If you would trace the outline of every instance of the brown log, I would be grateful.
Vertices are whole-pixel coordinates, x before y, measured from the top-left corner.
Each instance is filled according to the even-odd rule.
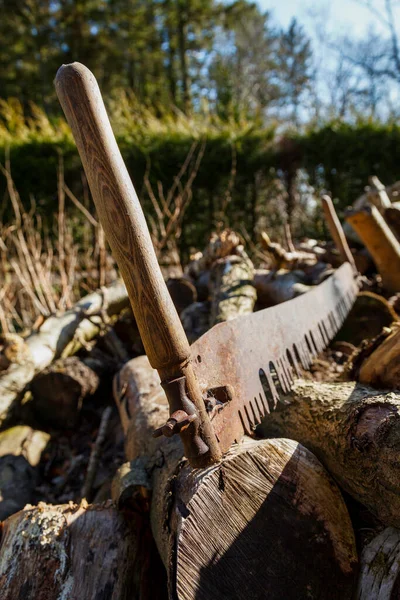
[[[393,321],[397,320],[397,314],[385,298],[377,294],[370,292],[361,292],[357,297],[355,302],[350,312],[346,318],[342,326],[335,339],[348,342],[357,347],[363,340],[371,340],[380,334],[383,328],[391,325]]]
[[[362,550],[360,558],[360,572],[355,596],[355,600],[397,600],[400,596],[400,530],[392,527],[388,527],[383,530],[368,543]]]
[[[392,323],[391,328],[387,330],[386,335],[382,335],[378,341],[379,345],[374,344],[374,349],[369,354],[358,368],[358,378],[361,383],[368,384],[374,387],[384,389],[400,389],[400,322]]]
[[[274,271],[260,269],[256,269],[254,279],[254,285],[257,292],[257,302],[263,307],[269,307],[286,301],[294,298],[310,290],[310,286],[306,285],[306,276],[304,272],[299,270],[285,271],[286,270]]]
[[[297,440],[311,450],[321,461],[344,489],[386,524],[400,527],[400,471],[398,457],[397,441],[400,437],[400,397],[395,393],[381,392],[354,382],[334,384],[298,381],[289,395],[284,397],[289,403],[267,417],[260,428],[263,434],[272,436],[281,435]]]
[[[181,315],[182,311],[197,300],[197,292],[195,287],[188,278],[181,277],[176,277],[167,279],[167,287],[178,314]]]
[[[76,424],[85,398],[92,395],[97,391],[100,381],[100,375],[105,368],[97,361],[85,361],[75,357],[56,360],[33,380],[30,386],[33,397],[33,409],[39,421],[59,428],[71,428]]]
[[[0,520],[3,520],[24,507],[27,503],[32,502],[33,494],[37,481],[37,466],[51,436],[43,431],[34,430],[28,426],[15,426],[0,433]]]
[[[128,495],[130,478],[132,496],[147,495],[149,486],[154,490],[151,511],[152,530],[169,578],[170,596],[185,600],[248,598],[250,589],[252,599],[312,598],[351,598],[356,557],[353,533],[346,508],[337,487],[312,454],[297,443],[284,439],[256,441],[248,438],[232,448],[219,464],[204,470],[192,470],[182,456],[180,439],[152,438],[151,432],[162,424],[168,416],[166,399],[157,376],[144,355],[127,363],[115,379],[115,395],[126,434],[126,455],[132,461],[130,471],[123,474],[128,486],[114,485],[114,493]]]
[[[152,564],[153,570],[150,574],[146,561],[152,549],[143,527],[135,516],[131,514],[126,517],[109,503],[89,506],[83,502],[79,505],[72,504],[53,506],[40,503],[38,507],[27,506],[24,510],[7,519],[2,525],[2,533],[0,549],[0,595],[3,600],[14,600],[18,598],[25,600],[89,600],[106,599],[110,600],[163,599],[163,573],[155,569],[157,564]]]
[[[225,321],[231,320],[241,315],[252,313],[255,305],[257,294],[253,284],[254,272],[254,267],[250,259],[234,255],[230,255],[214,262],[212,267],[210,276],[211,306],[211,325]]]
[[[347,220],[362,240],[370,253],[382,278],[382,285],[389,291],[395,292],[400,290],[400,244],[375,206],[372,206],[360,211],[353,211],[347,216]]]

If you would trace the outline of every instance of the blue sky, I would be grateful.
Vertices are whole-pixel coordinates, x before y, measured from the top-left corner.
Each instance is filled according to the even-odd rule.
[[[332,34],[351,33],[357,36],[362,36],[373,23],[379,30],[379,25],[376,20],[368,9],[356,0],[314,0],[314,3],[310,0],[258,0],[258,3],[262,9],[271,11],[278,22],[286,26],[294,15],[309,29],[310,26],[315,28],[318,21],[322,22],[327,29]],[[383,8],[383,0],[373,0],[373,5],[378,9]]]

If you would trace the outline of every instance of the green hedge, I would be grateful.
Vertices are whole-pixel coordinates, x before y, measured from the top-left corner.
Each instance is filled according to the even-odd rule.
[[[340,213],[362,193],[370,175],[375,174],[387,185],[400,178],[400,127],[395,124],[388,125],[365,123],[354,125],[332,123],[318,130],[311,130],[304,134],[278,140],[273,129],[258,129],[246,126],[242,132],[215,128],[208,134],[204,131],[200,136],[197,128],[191,135],[189,126],[184,130],[152,131],[146,135],[119,134],[120,147],[137,190],[143,200],[145,212],[153,211],[143,189],[143,176],[150,163],[150,182],[161,181],[166,191],[181,167],[194,140],[206,139],[206,149],[193,188],[193,198],[185,217],[181,246],[186,252],[192,247],[202,247],[210,231],[221,217],[220,210],[230,180],[232,167],[232,145],[235,149],[237,171],[232,197],[224,217],[232,227],[243,227],[251,231],[260,212],[271,213],[267,199],[272,197],[265,191],[277,173],[293,164],[306,172],[310,183],[318,193],[324,189],[332,193]],[[82,195],[81,164],[72,140],[68,135],[62,135],[56,141],[31,138],[23,142],[11,144],[10,153],[13,177],[23,202],[28,204],[31,194],[35,197],[38,210],[46,217],[57,209],[57,165],[61,151],[64,159],[65,180],[78,196]],[[4,192],[5,180],[0,180],[0,194]],[[0,138],[0,151],[4,153],[5,145]],[[312,222],[307,229],[308,234],[312,233]],[[283,215],[269,215],[278,219]]]

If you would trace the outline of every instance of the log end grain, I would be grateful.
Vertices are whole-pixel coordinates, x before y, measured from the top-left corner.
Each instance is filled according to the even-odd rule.
[[[315,457],[306,449],[293,441],[281,439],[260,441],[248,440],[233,448],[221,464],[206,471],[190,471],[186,466],[173,481],[176,502],[169,515],[168,525],[164,521],[164,536],[168,537],[165,527],[176,530],[175,583],[179,600],[207,600],[211,598],[297,599],[302,598],[351,598],[357,561],[353,530],[345,505],[337,487]]]

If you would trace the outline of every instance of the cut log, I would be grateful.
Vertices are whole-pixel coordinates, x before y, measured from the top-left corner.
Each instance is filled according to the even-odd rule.
[[[49,434],[41,431],[36,431],[27,426],[16,426],[0,433],[0,520],[4,520],[12,514],[20,510],[28,503],[32,501],[33,494],[37,479],[37,468],[42,454],[50,438]]]
[[[397,600],[400,596],[400,530],[392,527],[388,527],[379,533],[362,551],[360,558],[360,571],[355,600]]]
[[[382,278],[382,285],[389,291],[396,292],[400,290],[400,244],[375,206],[372,206],[360,211],[354,211],[348,214],[347,220],[359,236],[370,253]]]
[[[283,270],[277,271],[259,269],[255,271],[254,283],[257,293],[257,301],[260,306],[267,307],[281,303],[294,298],[310,290],[310,286],[305,285],[306,278],[305,273],[299,270],[287,271]]]
[[[381,333],[382,329],[391,325],[393,321],[397,320],[397,315],[392,307],[385,298],[377,294],[370,292],[359,293],[353,306],[337,335],[335,340],[345,341],[357,346],[364,340],[371,340]]]
[[[277,410],[266,418],[259,429],[264,435],[289,437],[301,443],[311,450],[334,476],[342,487],[357,500],[363,504],[384,523],[389,525],[400,526],[400,470],[398,458],[398,443],[400,439],[400,396],[394,393],[381,392],[354,382],[333,384],[313,382],[297,381],[288,396],[281,397],[290,403],[284,406],[280,402]]]
[[[167,402],[156,372],[151,369],[146,356],[127,362],[115,380],[115,395],[126,434],[126,453],[131,462],[131,487],[142,490],[152,486],[151,520],[154,536],[169,577],[170,596],[183,600],[196,600],[248,598],[250,589],[254,599],[351,598],[357,558],[352,528],[345,505],[339,491],[327,473],[311,453],[295,442],[286,439],[257,441],[248,438],[233,447],[220,463],[205,470],[192,470],[183,458],[180,438],[152,438],[151,432],[164,423],[169,413]],[[127,487],[115,485],[113,489],[123,489],[126,497]]]
[[[378,209],[381,214],[384,214],[385,210],[391,206],[391,202],[385,188],[384,184],[379,180],[377,176],[370,176],[369,179],[370,186],[367,193],[368,201]]]
[[[361,383],[365,383],[377,388],[386,389],[400,389],[400,322],[392,324],[391,330],[381,337],[379,345],[367,356],[358,369],[358,378]]]
[[[231,320],[241,315],[252,313],[256,300],[257,294],[253,285],[254,271],[254,267],[250,259],[243,258],[235,255],[231,255],[215,261],[211,269],[210,281],[211,297],[211,325],[225,321]]]
[[[101,364],[97,365],[95,361],[86,362],[76,357],[68,357],[56,361],[35,377],[29,386],[33,396],[33,409],[40,422],[62,429],[73,427],[77,422],[84,399],[97,391],[100,382]]]
[[[158,599],[165,598],[163,591],[163,573],[156,570],[149,574],[147,562],[151,548],[135,515],[125,517],[108,503],[104,505],[90,506],[83,502],[80,506],[72,504],[53,506],[40,503],[38,507],[28,507],[5,521],[2,525],[2,534],[0,550],[0,593],[2,600],[14,600],[18,598],[26,600],[92,600],[103,599],[111,600]]]
[[[197,292],[195,286],[187,278],[182,277],[178,278],[171,278],[166,282],[168,290],[179,315],[181,314],[183,310],[193,303],[197,301]]]
[[[84,297],[70,310],[59,316],[51,316],[42,325],[39,330],[25,339],[25,357],[23,361],[12,362],[6,370],[0,371],[0,425],[3,425],[6,420],[11,417],[17,401],[19,400],[27,385],[33,378],[37,374],[47,367],[56,358],[62,355],[67,356],[75,353],[81,345],[95,337],[100,332],[101,318],[98,313],[104,310],[108,317],[117,314],[125,307],[130,304],[124,284],[117,282],[109,287]]]

